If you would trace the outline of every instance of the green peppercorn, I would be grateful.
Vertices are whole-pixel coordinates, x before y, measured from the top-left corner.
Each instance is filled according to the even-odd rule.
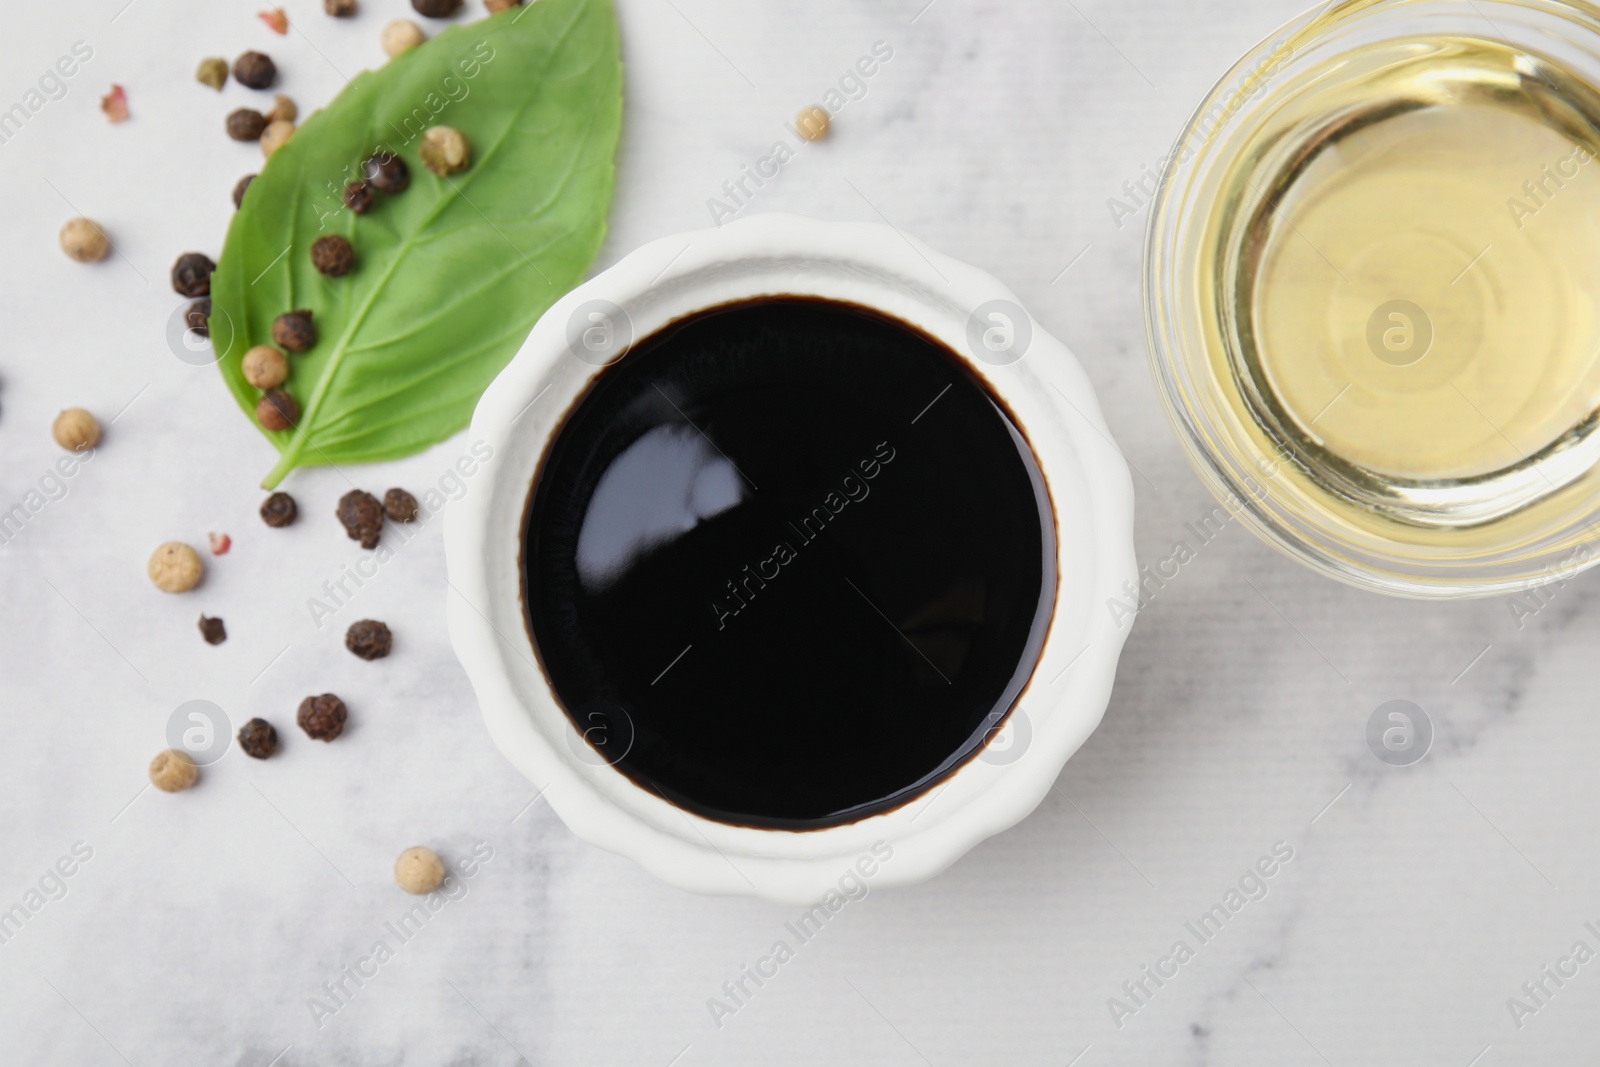
[[[218,91],[222,90],[228,77],[229,70],[227,62],[220,58],[204,58],[198,66],[196,73],[196,80]]]

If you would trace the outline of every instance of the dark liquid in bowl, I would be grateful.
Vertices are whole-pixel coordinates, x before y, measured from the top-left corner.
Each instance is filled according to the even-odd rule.
[[[814,299],[769,298],[697,313],[644,340],[598,376],[552,442],[534,484],[523,548],[524,592],[534,643],[556,695],[588,743],[573,738],[574,749],[592,764],[608,763],[677,806],[726,823],[810,830],[847,822],[897,806],[927,789],[976,753],[1017,701],[1043,642],[1055,593],[1054,526],[1047,493],[1030,448],[1005,410],[956,354],[905,324],[859,307]]]

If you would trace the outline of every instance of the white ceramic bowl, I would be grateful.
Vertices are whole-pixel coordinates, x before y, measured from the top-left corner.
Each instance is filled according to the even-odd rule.
[[[1018,822],[1043,799],[1066,761],[1096,727],[1106,707],[1118,657],[1132,619],[1111,605],[1128,602],[1124,585],[1137,580],[1132,541],[1133,492],[1126,464],[1110,438],[1088,379],[1070,351],[1028,319],[1013,294],[988,275],[941,255],[886,226],[823,222],[790,216],[758,215],[723,227],[654,241],[564,297],[539,320],[517,356],[484,393],[469,435],[494,451],[445,518],[450,633],[495,742],[579,837],[635,860],[666,882],[687,889],[809,904],[862,880],[876,886],[912,883],[937,874],[981,840]],[[596,307],[624,309],[604,325],[637,340],[692,312],[750,297],[801,293],[864,305],[914,325],[959,353],[1011,409],[1033,448],[1055,509],[1058,586],[1053,616],[1038,664],[1017,706],[983,751],[931,790],[901,807],[845,825],[804,832],[762,829],[714,822],[671,805],[593,757],[548,686],[529,636],[520,594],[520,546],[530,485],[547,444],[600,365],[574,344]]]

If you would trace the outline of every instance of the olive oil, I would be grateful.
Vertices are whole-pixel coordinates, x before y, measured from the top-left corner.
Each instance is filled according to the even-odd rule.
[[[1600,449],[1600,200],[1600,93],[1554,61],[1486,38],[1460,37],[1386,40],[1296,73],[1224,171],[1199,256],[1199,315],[1219,393],[1258,434],[1264,475],[1291,481],[1300,507],[1359,536],[1453,548],[1513,541],[1547,521],[1564,490],[1593,475]]]

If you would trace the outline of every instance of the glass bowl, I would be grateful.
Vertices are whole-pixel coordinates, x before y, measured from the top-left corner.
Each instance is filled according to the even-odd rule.
[[[1303,13],[1235,62],[1196,109],[1165,161],[1149,220],[1144,253],[1143,302],[1151,366],[1165,410],[1193,466],[1212,493],[1264,541],[1315,570],[1358,587],[1415,598],[1460,598],[1513,592],[1570,576],[1600,560],[1595,528],[1600,502],[1600,358],[1590,356],[1566,402],[1577,412],[1570,429],[1489,473],[1383,476],[1330,454],[1316,431],[1261,397],[1265,346],[1254,301],[1246,308],[1239,298],[1246,272],[1263,269],[1218,236],[1248,211],[1277,213],[1274,223],[1294,227],[1292,185],[1261,188],[1247,178],[1272,152],[1287,153],[1285,174],[1302,174],[1314,157],[1294,155],[1293,124],[1320,121],[1308,103],[1335,81],[1390,63],[1474,40],[1515,53],[1508,75],[1541,92],[1556,77],[1581,98],[1600,85],[1600,9],[1578,0],[1346,0]],[[1579,302],[1592,308],[1600,291],[1587,289]],[[1600,165],[1584,175],[1600,190]],[[1254,364],[1241,354],[1255,344]]]

